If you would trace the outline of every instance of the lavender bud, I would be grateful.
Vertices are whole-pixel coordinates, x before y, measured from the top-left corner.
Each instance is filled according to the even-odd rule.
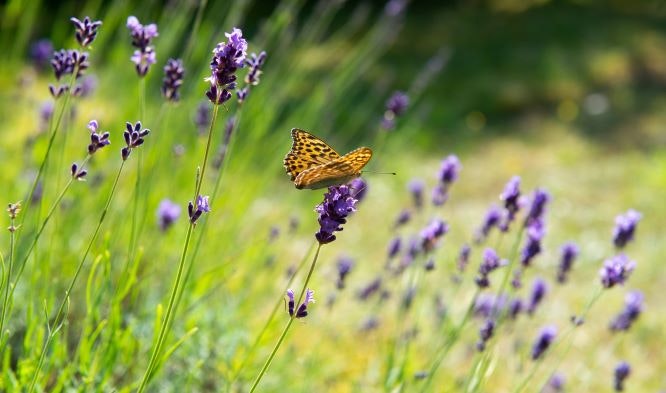
[[[558,266],[557,281],[560,283],[565,283],[567,279],[568,274],[572,267],[573,263],[577,257],[579,253],[579,249],[577,245],[573,242],[569,242],[562,246],[561,251],[561,256],[560,263]]]
[[[102,25],[102,21],[92,21],[87,15],[82,21],[74,17],[70,18],[70,21],[74,24],[76,31],[75,35],[78,42],[84,48],[88,46],[93,42],[96,37],[98,28]]]
[[[635,229],[642,216],[637,210],[630,209],[623,215],[618,215],[615,219],[615,227],[613,231],[613,243],[618,248],[624,248],[627,243],[633,240]]]
[[[630,374],[631,373],[631,369],[630,365],[626,362],[622,360],[616,367],[614,371],[614,383],[613,383],[615,391],[619,392],[624,390],[624,383]]]
[[[531,356],[532,360],[538,360],[543,354],[550,346],[554,339],[557,334],[557,327],[550,325],[542,328],[537,339],[534,344],[532,350]]]
[[[639,291],[635,290],[628,293],[625,297],[625,307],[623,311],[614,317],[609,326],[611,331],[628,331],[632,324],[637,320],[641,313],[643,308],[643,294]]]
[[[635,268],[636,264],[633,260],[631,260],[624,254],[619,254],[605,261],[604,260],[604,265],[599,273],[600,275],[602,286],[605,288],[611,288],[617,284],[623,284],[628,278]]]
[[[548,287],[544,279],[538,278],[534,280],[528,304],[527,309],[528,314],[531,315],[535,312],[537,308],[542,301],[548,291]]]
[[[163,199],[160,203],[157,210],[157,214],[158,222],[159,226],[162,231],[166,231],[177,220],[180,215],[181,207],[168,199]],[[190,209],[188,206],[188,210]]]

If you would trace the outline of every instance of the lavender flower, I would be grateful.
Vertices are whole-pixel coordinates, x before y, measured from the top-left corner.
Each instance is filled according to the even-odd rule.
[[[89,66],[88,57],[88,52],[80,52],[76,50],[62,50],[54,52],[51,62],[51,65],[54,71],[54,75],[58,81],[65,75],[74,75],[74,79],[79,79],[84,73]],[[56,99],[63,95],[69,88],[69,86],[65,84],[57,86],[50,84],[49,86],[49,90],[52,96]]]
[[[498,206],[493,204],[486,213],[482,226],[479,229],[475,238],[478,244],[479,243],[486,239],[493,227],[499,226],[501,222],[502,216],[502,212]]]
[[[37,68],[41,70],[45,69],[49,64],[54,51],[53,45],[49,39],[41,39],[32,44],[30,51],[30,57]]]
[[[469,261],[469,257],[471,252],[471,248],[469,245],[465,244],[461,247],[458,257],[457,261],[457,265],[459,272],[463,273]]]
[[[533,346],[531,356],[532,360],[538,360],[549,347],[557,334],[557,327],[549,325],[541,329],[538,337]]]
[[[199,134],[204,134],[211,121],[211,112],[210,107],[205,101],[198,104],[196,112],[194,118],[194,122],[197,127]]]
[[[412,195],[414,206],[419,210],[423,205],[423,192],[425,184],[422,180],[418,179],[413,179],[408,183],[408,188]]]
[[[531,205],[525,220],[525,227],[529,227],[533,222],[538,221],[543,222],[543,217],[547,203],[550,201],[550,195],[544,190],[537,188],[534,192],[531,201]]]
[[[320,204],[316,206],[315,210],[319,215],[318,220],[320,227],[319,231],[314,235],[320,244],[328,244],[336,239],[334,232],[343,230],[342,225],[346,223],[346,217],[352,212],[356,210],[355,206],[357,201],[351,194],[350,188],[344,184],[339,186],[332,186],[328,188],[328,192],[324,196],[324,201]]]
[[[365,301],[375,293],[378,292],[381,287],[382,282],[381,277],[377,277],[365,287],[361,289],[358,293],[358,298],[361,300]]]
[[[446,188],[443,184],[438,184],[433,188],[432,192],[431,199],[433,205],[436,206],[443,206],[446,202],[448,199],[448,194]]]
[[[264,64],[266,57],[266,52],[262,51],[258,56],[255,52],[251,54],[249,59],[246,60],[246,65],[250,68],[245,78],[245,83],[253,86],[258,85],[260,81],[259,78],[262,73],[262,68]]]
[[[210,64],[211,72],[211,76],[204,79],[210,83],[210,87],[206,94],[209,100],[215,105],[220,105],[227,101],[232,97],[230,92],[236,88],[236,71],[244,66],[245,57],[246,57],[247,44],[246,40],[242,38],[242,30],[234,28],[231,33],[225,33],[229,41],[218,43],[213,52],[213,57]]]
[[[636,267],[636,263],[628,258],[625,254],[619,254],[604,261],[604,265],[599,273],[600,275],[602,286],[605,288],[611,288],[617,284],[623,284],[625,282]]]
[[[439,180],[443,185],[447,187],[457,180],[459,176],[459,173],[462,168],[462,166],[457,156],[453,155],[450,155],[441,162],[440,169],[438,176]]]
[[[158,36],[157,24],[142,25],[135,16],[129,16],[126,25],[130,31],[132,38],[132,46],[137,48],[131,57],[131,60],[135,65],[137,73],[140,77],[144,77],[147,73],[151,65],[156,63],[156,59],[154,47],[150,46],[152,39]]]
[[[483,253],[483,260],[479,267],[479,275],[475,279],[475,281],[480,288],[485,288],[489,287],[490,283],[488,277],[491,272],[504,265],[508,262],[505,260],[501,260],[495,251],[491,248],[486,248]]]
[[[211,211],[209,203],[209,196],[198,195],[196,201],[196,206],[190,201],[188,204],[188,215],[192,224],[196,224],[196,223],[203,213],[208,213]]]
[[[624,390],[624,383],[626,379],[627,379],[631,372],[631,368],[629,364],[625,361],[621,361],[616,367],[614,371],[614,389],[619,392]]]
[[[549,380],[547,384],[542,393],[549,393],[547,392],[553,393],[562,392],[564,391],[564,387],[566,380],[563,374],[559,373],[554,373]]]
[[[39,113],[39,117],[41,122],[44,126],[48,125],[48,123],[53,115],[54,111],[54,107],[52,99],[47,101],[44,101],[40,107]]]
[[[93,42],[96,37],[98,28],[102,25],[102,21],[92,21],[87,15],[82,21],[74,17],[70,18],[70,21],[74,24],[76,31],[75,35],[77,40],[81,47],[85,48],[89,46]]]
[[[353,191],[353,195],[359,202],[363,200],[367,192],[367,183],[362,178],[358,177],[352,180],[349,185]]]
[[[504,207],[507,212],[505,216],[505,221],[500,225],[500,229],[505,232],[508,231],[510,223],[514,220],[515,216],[520,209],[520,182],[521,180],[519,176],[514,176],[509,180],[499,198],[504,202]]]
[[[527,238],[523,250],[522,248],[520,262],[524,267],[528,267],[532,259],[542,251],[541,242],[545,234],[545,229],[542,220],[532,220],[527,228]]]
[[[405,224],[409,222],[411,218],[411,214],[409,210],[407,209],[403,209],[399,214],[396,220],[395,225],[396,228]]]
[[[615,219],[615,227],[613,231],[613,242],[617,248],[624,248],[625,245],[633,239],[636,227],[642,216],[637,210],[630,209],[623,215],[618,215]]]
[[[557,280],[559,283],[563,283],[567,281],[567,276],[572,267],[573,263],[577,257],[579,253],[579,249],[577,245],[573,242],[569,242],[562,246],[561,251],[561,256],[560,263],[558,267]]]
[[[305,299],[295,312],[295,302],[294,293],[292,289],[287,289],[287,295],[289,299],[288,304],[289,316],[297,318],[302,318],[308,316],[307,305],[315,302],[314,297],[314,291],[307,288],[305,295]]]
[[[92,155],[98,150],[110,144],[109,136],[109,132],[98,133],[97,131],[99,127],[97,120],[91,120],[88,125],[88,129],[90,130],[90,143],[88,146],[88,154]]]
[[[78,164],[74,163],[71,166],[71,177],[75,179],[81,181],[85,180],[85,178],[87,174],[87,170],[83,169],[84,168],[79,168]]]
[[[535,312],[537,308],[542,301],[548,291],[548,287],[546,281],[540,278],[536,278],[533,282],[528,304],[527,309],[528,314],[531,315]]]
[[[491,294],[481,293],[477,298],[474,304],[473,314],[476,316],[482,317],[486,319],[494,318],[500,314],[505,308],[507,303],[507,299],[505,295],[497,296]]]
[[[163,199],[160,203],[158,207],[157,212],[158,223],[161,230],[165,231],[170,228],[175,221],[179,218],[181,212],[181,208],[179,205],[168,199]]]
[[[345,280],[347,276],[351,270],[354,264],[353,259],[346,257],[342,257],[337,261],[338,273],[337,288],[340,290],[345,287]]]
[[[181,59],[168,59],[164,69],[164,73],[163,84],[161,90],[163,95],[168,101],[175,102],[180,99],[179,90],[182,84],[185,70]]]
[[[395,119],[403,114],[409,104],[409,97],[405,93],[400,91],[396,91],[386,102],[386,110],[382,121],[382,125],[384,129],[388,130],[392,130],[395,126]]]
[[[420,232],[421,242],[421,247],[427,252],[433,250],[436,246],[439,238],[448,232],[449,228],[447,223],[441,220],[433,220],[429,225]]]
[[[123,161],[127,160],[132,150],[141,146],[144,142],[144,138],[150,133],[150,129],[143,129],[140,120],[133,125],[126,121],[126,130],[123,134],[126,145],[126,147],[122,147],[121,154]]]
[[[628,292],[625,298],[625,307],[623,311],[614,317],[609,326],[611,331],[628,331],[631,326],[637,319],[641,313],[643,308],[643,295],[639,290]]]
[[[400,251],[401,247],[401,238],[398,236],[394,237],[389,244],[388,249],[388,258],[389,260],[394,258]]]
[[[507,314],[508,314],[509,318],[515,320],[518,316],[524,309],[524,307],[522,299],[518,297],[516,297],[509,302]]]
[[[435,263],[433,257],[429,258],[428,259],[424,265],[424,269],[427,271],[431,271],[435,269]]]
[[[487,319],[484,323],[479,330],[479,340],[476,345],[479,352],[485,351],[487,341],[493,336],[495,327],[495,321],[491,319]]]

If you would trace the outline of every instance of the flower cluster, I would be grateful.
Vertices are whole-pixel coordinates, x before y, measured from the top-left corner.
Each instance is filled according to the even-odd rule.
[[[563,283],[567,281],[567,276],[572,267],[573,263],[577,257],[579,253],[579,249],[577,245],[573,242],[569,242],[562,246],[561,251],[561,255],[560,262],[558,266],[557,280],[559,283]]]
[[[532,348],[531,356],[532,360],[538,360],[543,354],[550,346],[555,338],[557,334],[557,327],[550,325],[544,327],[540,332]]]
[[[486,213],[485,217],[481,226],[478,230],[475,236],[475,242],[480,243],[488,237],[492,228],[500,225],[503,216],[502,211],[498,206],[493,204]]]
[[[635,290],[628,293],[625,297],[625,307],[623,311],[616,315],[609,325],[610,330],[615,331],[627,331],[640,315],[643,308],[643,294],[639,291]]]
[[[314,290],[307,289],[305,295],[305,299],[296,310],[295,307],[295,300],[294,293],[292,289],[288,289],[287,292],[288,300],[288,310],[290,317],[301,318],[305,317],[309,314],[307,308],[310,303],[315,303],[314,294]]]
[[[254,86],[258,85],[260,81],[259,79],[262,72],[262,68],[266,59],[266,52],[262,51],[259,55],[252,53],[248,59],[246,59],[245,63],[249,68],[248,72],[244,80],[246,86],[241,89],[237,92],[237,96],[239,103],[243,103],[249,94],[250,86]]]
[[[213,57],[210,64],[211,76],[204,79],[210,83],[210,87],[206,94],[209,100],[215,105],[220,105],[227,101],[231,98],[231,91],[236,88],[236,71],[240,68],[244,67],[247,47],[247,42],[242,36],[242,32],[239,28],[234,28],[231,33],[224,33],[228,39],[227,42],[218,43],[216,47],[213,51]]]
[[[479,267],[479,273],[475,280],[475,281],[480,288],[485,288],[489,287],[490,283],[488,277],[490,273],[498,268],[507,264],[507,260],[501,260],[497,254],[494,250],[490,248],[486,248],[483,253],[483,258],[482,262]]]
[[[630,259],[624,254],[619,254],[606,260],[602,268],[599,273],[602,285],[605,288],[611,288],[618,284],[623,284],[628,278],[635,268],[637,263]]]
[[[129,16],[126,25],[130,31],[132,38],[132,44],[136,49],[130,59],[135,65],[137,73],[140,77],[144,77],[147,73],[151,65],[156,63],[156,57],[154,47],[151,46],[152,39],[158,36],[158,32],[157,25],[153,23],[145,26],[141,24],[135,16]]]
[[[537,308],[542,301],[548,291],[548,286],[545,280],[538,278],[533,281],[532,288],[527,306],[527,312],[530,316],[535,312]]]
[[[127,121],[126,126],[126,131],[124,131],[123,135],[126,145],[126,146],[121,149],[121,154],[123,161],[127,160],[132,150],[141,146],[144,142],[144,138],[150,133],[150,129],[142,129],[142,125],[140,121],[133,125]]]
[[[190,201],[188,204],[188,215],[192,224],[196,224],[196,223],[203,213],[208,213],[211,211],[209,203],[209,196],[198,195],[196,199],[196,206]]]
[[[102,25],[102,21],[92,21],[90,17],[86,16],[82,21],[74,17],[70,18],[70,21],[74,24],[76,31],[75,35],[76,39],[81,47],[85,48],[92,44],[97,35],[97,29]]]
[[[504,202],[504,206],[506,213],[503,221],[500,225],[500,229],[504,232],[507,232],[511,223],[514,219],[521,207],[521,199],[520,184],[521,180],[519,176],[514,176],[509,180],[499,198]]]
[[[51,65],[54,71],[55,76],[58,81],[65,75],[73,75],[75,79],[79,79],[84,74],[85,70],[89,67],[88,54],[87,52],[80,52],[77,50],[68,50],[62,49],[53,53],[53,58],[51,61]],[[57,99],[69,90],[69,86],[65,84],[57,86],[50,84],[49,86],[49,90],[52,96]],[[75,95],[79,94],[78,88],[72,93]]]
[[[449,228],[447,223],[441,220],[434,220],[420,232],[421,244],[421,248],[426,252],[432,251],[437,245],[438,239],[448,232]]]
[[[382,123],[382,127],[386,130],[391,130],[395,128],[395,119],[399,117],[404,113],[407,108],[409,104],[409,97],[405,93],[400,91],[396,91],[386,102],[386,110],[383,117]]]
[[[613,232],[613,242],[616,247],[621,249],[625,247],[625,245],[633,239],[636,227],[642,216],[638,211],[631,209],[623,215],[616,216],[615,225]]]
[[[622,360],[616,367],[614,371],[614,383],[613,383],[615,391],[624,391],[624,383],[625,381],[631,373],[631,369],[630,365],[626,362]]]
[[[320,244],[328,244],[336,239],[334,232],[343,230],[342,225],[346,223],[346,217],[352,212],[356,210],[355,206],[358,201],[352,195],[351,190],[348,186],[344,185],[332,186],[328,188],[328,192],[324,196],[324,201],[320,204],[316,206],[315,210],[318,214],[318,220],[320,227],[319,231],[314,235]]]
[[[109,136],[109,132],[98,132],[99,126],[97,120],[91,120],[88,125],[88,129],[90,130],[90,143],[87,148],[88,154],[92,155],[98,150],[110,144]]]
[[[495,321],[491,319],[487,319],[484,323],[479,330],[479,340],[476,345],[477,346],[477,350],[481,352],[485,350],[487,341],[493,336],[495,327]]]
[[[157,210],[157,214],[158,222],[159,226],[162,231],[166,231],[179,217],[181,212],[181,208],[179,205],[168,199],[163,199],[160,203]]]
[[[432,203],[436,206],[442,206],[448,199],[448,190],[451,184],[456,181],[462,168],[459,159],[454,155],[450,155],[442,161],[438,175],[439,182],[432,191]]]
[[[179,90],[182,84],[185,71],[183,65],[182,59],[168,59],[164,69],[164,76],[161,91],[163,95],[168,101],[175,102],[180,99]]]

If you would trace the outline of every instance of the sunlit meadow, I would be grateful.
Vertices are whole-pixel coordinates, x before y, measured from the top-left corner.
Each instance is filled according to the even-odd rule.
[[[666,99],[666,31],[664,7],[622,1],[609,8],[593,2],[523,2],[500,0],[456,6],[436,6],[399,0],[363,2],[285,0],[274,3],[244,1],[88,2],[41,3],[10,0],[0,6],[0,86],[2,197],[7,208],[0,243],[0,391],[207,392],[658,392],[666,389],[664,274],[666,203]],[[372,149],[372,160],[363,155],[343,156],[362,145]]]

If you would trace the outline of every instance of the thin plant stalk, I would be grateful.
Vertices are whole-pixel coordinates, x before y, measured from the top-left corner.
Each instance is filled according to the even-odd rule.
[[[105,219],[116,189],[125,164],[123,160],[116,176],[110,192],[99,220],[82,258],[79,263],[72,279],[61,302],[53,322],[53,329],[51,323],[47,321],[48,335],[43,347],[29,390],[29,392],[33,392],[36,382],[38,378],[49,346],[53,339],[64,323],[64,312],[66,307],[69,303],[69,299],[72,290],[81,272],[88,255],[98,235],[102,225]]]
[[[285,338],[292,324],[296,317],[296,311],[295,309],[277,342],[275,346],[264,364],[252,386],[249,393],[253,393],[256,389]],[[296,309],[300,305],[310,280],[316,264],[322,244],[319,242],[313,260],[301,291],[298,300],[295,304]]]
[[[166,337],[171,326],[171,321],[174,311],[176,303],[176,299],[182,285],[184,285],[183,275],[189,244],[195,224],[190,220],[187,233],[176,276],[169,300],[166,312],[160,328],[159,334],[151,355],[148,366],[140,383],[137,393],[143,392],[152,377],[158,362]],[[219,105],[215,105],[214,108],[205,151],[202,168],[196,181],[193,201],[195,201],[200,192],[202,183],[205,175],[214,126],[217,118],[218,110]]]
[[[0,352],[4,352],[5,337],[4,330],[4,324],[7,313],[9,298],[9,286],[10,288],[13,261],[15,244],[15,230],[10,230],[10,246],[8,266],[6,274],[5,286],[5,290],[3,304],[2,313],[0,317]],[[10,228],[14,228],[15,218],[11,218]]]
[[[143,149],[140,149],[138,153],[137,168],[137,175],[135,185],[133,203],[133,208],[130,233],[130,239],[128,253],[128,261],[132,261],[135,250],[137,239],[137,217],[139,213],[139,203],[141,191],[143,159]],[[138,86],[139,110],[140,119],[145,120],[145,77],[141,77]]]

